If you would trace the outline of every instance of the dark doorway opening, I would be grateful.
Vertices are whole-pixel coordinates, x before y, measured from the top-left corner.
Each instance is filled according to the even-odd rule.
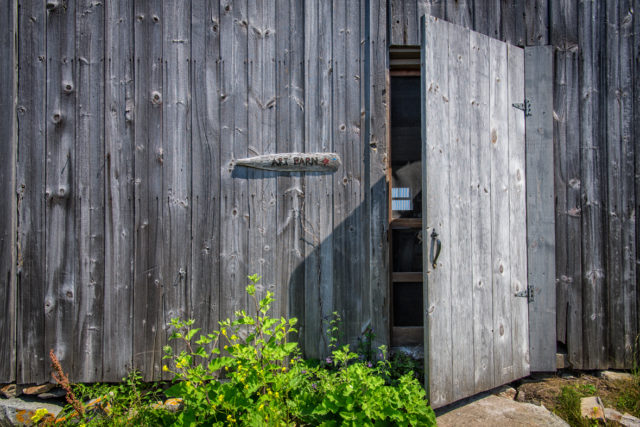
[[[390,211],[391,299],[391,335],[392,347],[423,346],[423,321],[422,232],[422,183],[420,70],[406,65],[391,69],[390,144]]]

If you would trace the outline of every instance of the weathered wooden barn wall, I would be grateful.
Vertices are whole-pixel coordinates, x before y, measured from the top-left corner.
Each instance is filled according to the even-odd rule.
[[[353,342],[367,325],[375,328],[379,344],[388,342],[386,139],[386,3],[380,0],[323,2],[310,0],[128,1],[55,0],[51,1],[1,1],[0,108],[4,119],[0,128],[0,184],[5,198],[0,208],[0,382],[32,383],[50,380],[48,351],[53,348],[74,381],[119,381],[131,368],[143,370],[145,379],[161,379],[162,348],[167,342],[167,322],[173,317],[193,317],[205,331],[248,304],[245,288],[248,274],[261,274],[263,288],[276,292],[274,314],[298,316],[302,341],[309,356],[321,356],[325,351],[323,318],[336,310],[343,314],[347,342]],[[231,160],[256,154],[295,151],[336,151],[344,164],[335,174],[285,174],[229,167]]]
[[[639,333],[640,303],[637,244],[640,233],[635,220],[640,191],[640,150],[636,149],[640,126],[640,2],[627,0],[588,1],[568,0],[456,1],[390,0],[390,43],[394,45],[419,45],[418,23],[420,14],[427,13],[520,46],[552,44],[554,49],[554,117],[556,228],[557,339],[567,350],[570,363],[577,368],[631,368],[634,342]]]

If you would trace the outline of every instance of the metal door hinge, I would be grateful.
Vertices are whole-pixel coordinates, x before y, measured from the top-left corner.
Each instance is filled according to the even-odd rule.
[[[526,297],[529,303],[535,302],[534,301],[534,296],[535,288],[531,286],[528,286],[525,290],[518,292],[513,295],[516,297]]]
[[[529,100],[525,98],[524,103],[516,103],[512,104],[512,106],[525,112],[525,117],[527,117],[531,116],[531,104]]]

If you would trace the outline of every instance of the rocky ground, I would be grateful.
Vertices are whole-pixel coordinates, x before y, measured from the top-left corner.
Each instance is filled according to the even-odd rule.
[[[564,387],[571,387],[593,396],[582,399],[582,414],[591,419],[586,421],[586,426],[590,423],[613,426],[618,425],[640,427],[640,420],[630,415],[615,410],[616,401],[626,383],[631,380],[631,374],[611,371],[595,372],[579,372],[561,371],[556,374],[536,374],[512,384],[440,409],[436,411],[439,426],[565,426],[569,424],[555,414],[563,415],[558,406],[558,397]]]

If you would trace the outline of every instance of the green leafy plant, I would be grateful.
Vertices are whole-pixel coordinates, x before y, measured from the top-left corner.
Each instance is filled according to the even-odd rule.
[[[435,414],[427,404],[425,392],[418,382],[409,374],[402,376],[395,386],[387,384],[385,380],[388,375],[389,362],[384,359],[374,365],[369,361],[359,361],[356,353],[350,352],[347,345],[333,352],[332,356],[336,369],[335,371],[321,370],[317,372],[319,393],[321,400],[311,415],[311,424],[334,425],[338,422],[349,425],[376,425],[380,424],[403,425],[435,425]],[[382,348],[381,352],[386,353],[386,349]]]
[[[340,340],[342,339],[342,332],[341,328],[342,324],[342,318],[339,312],[334,311],[329,318],[324,320],[327,325],[327,336],[329,340],[328,347],[330,351],[336,350],[338,348]]]
[[[389,360],[389,368],[388,370],[390,383],[393,383],[406,374],[412,375],[420,384],[424,384],[424,359],[416,359],[403,352],[397,352],[392,355]]]
[[[220,330],[201,335],[194,341],[199,329],[193,328],[194,320],[172,319],[170,325],[176,330],[169,339],[181,341],[185,349],[176,355],[170,346],[165,347],[166,358],[172,360],[172,367],[164,365],[163,370],[173,373],[175,385],[166,390],[167,396],[184,398],[185,408],[174,421],[178,424],[203,423],[234,423],[253,424],[268,423],[292,423],[292,405],[287,402],[292,391],[300,387],[304,374],[301,367],[297,342],[288,342],[289,334],[295,332],[296,319],[272,318],[266,315],[274,299],[272,292],[267,292],[265,297],[259,300],[256,295],[256,286],[261,277],[252,274],[247,291],[254,303],[254,312],[251,316],[243,310],[237,311],[235,320],[220,321]],[[227,382],[216,381],[224,376]]]
[[[235,313],[234,320],[227,319],[219,323],[219,329],[210,333],[201,333],[194,320],[171,319],[170,325],[173,331],[170,337],[173,346],[166,346],[164,372],[173,373],[174,378],[170,387],[162,392],[158,386],[146,389],[138,373],[133,373],[119,385],[74,386],[75,393],[82,399],[97,398],[100,402],[95,409],[85,405],[83,418],[68,412],[67,424],[110,425],[235,425],[366,425],[435,425],[435,415],[427,403],[424,390],[411,374],[401,375],[391,384],[391,362],[387,359],[386,348],[381,347],[378,362],[366,361],[346,346],[338,348],[340,317],[335,312],[328,336],[334,338],[330,343],[332,351],[326,364],[303,360],[296,342],[289,339],[295,331],[296,319],[274,318],[267,315],[274,296],[269,291],[259,300],[257,296],[258,275],[252,275],[246,290],[253,302],[251,316],[242,310]],[[155,400],[160,396],[173,398],[179,405],[172,410]],[[36,415],[37,423],[49,418],[44,412]]]

